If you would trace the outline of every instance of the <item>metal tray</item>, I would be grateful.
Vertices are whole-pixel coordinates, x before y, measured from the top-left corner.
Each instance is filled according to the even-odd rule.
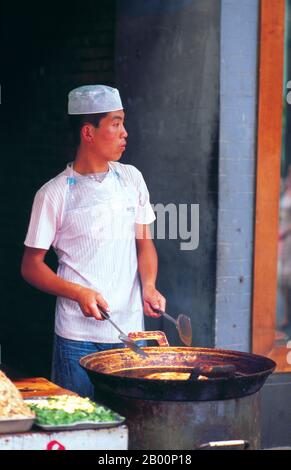
[[[63,424],[55,425],[57,424],[49,425],[41,424],[37,422],[37,416],[34,421],[34,425],[46,431],[58,431],[73,430],[96,429],[115,427],[123,424],[126,418],[118,415],[117,419],[113,421],[94,421],[90,420],[86,421],[77,421],[73,423],[67,424]],[[54,396],[37,396],[39,397],[27,398],[25,400],[27,403],[50,398]]]
[[[120,418],[122,419],[110,422],[82,421],[80,421],[73,423],[65,425],[46,425],[35,422],[35,425],[42,429],[46,431],[58,431],[75,430],[96,429],[109,428],[118,426],[124,423],[125,418]]]
[[[29,431],[32,427],[35,421],[35,418],[31,417],[20,417],[18,418],[0,419],[0,434],[13,433],[21,432],[25,432]]]

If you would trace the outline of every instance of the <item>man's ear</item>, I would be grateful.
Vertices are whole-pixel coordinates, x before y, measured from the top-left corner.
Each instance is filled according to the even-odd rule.
[[[90,124],[85,124],[81,129],[81,135],[82,139],[86,141],[87,143],[91,143],[93,140],[93,126]]]

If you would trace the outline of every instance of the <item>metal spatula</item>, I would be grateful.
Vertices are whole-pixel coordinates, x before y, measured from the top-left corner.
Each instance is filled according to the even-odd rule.
[[[178,331],[181,340],[185,345],[190,346],[191,346],[192,342],[192,332],[191,321],[189,317],[185,315],[181,314],[179,314],[177,320],[173,317],[167,313],[159,309],[153,308],[152,308],[155,312],[162,315],[169,320],[174,323]]]
[[[147,358],[148,356],[141,348],[137,346],[135,342],[128,337],[112,320],[107,312],[98,304],[97,305],[97,306],[102,316],[112,324],[119,332],[119,338],[125,345],[126,346],[131,349],[142,357]]]

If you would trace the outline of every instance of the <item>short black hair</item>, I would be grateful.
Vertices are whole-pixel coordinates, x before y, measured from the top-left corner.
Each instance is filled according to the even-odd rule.
[[[92,124],[95,128],[99,127],[100,121],[107,116],[107,112],[103,113],[89,114],[73,115],[69,115],[69,123],[70,129],[72,136],[74,145],[77,146],[80,144],[80,133],[83,126],[88,123]]]

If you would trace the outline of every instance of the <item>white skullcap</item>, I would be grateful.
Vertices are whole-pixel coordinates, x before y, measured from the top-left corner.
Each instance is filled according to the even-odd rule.
[[[86,86],[82,86],[72,90],[68,96],[68,114],[72,115],[89,114],[102,113],[120,110],[124,108],[123,107],[118,89],[103,85],[88,85]]]

